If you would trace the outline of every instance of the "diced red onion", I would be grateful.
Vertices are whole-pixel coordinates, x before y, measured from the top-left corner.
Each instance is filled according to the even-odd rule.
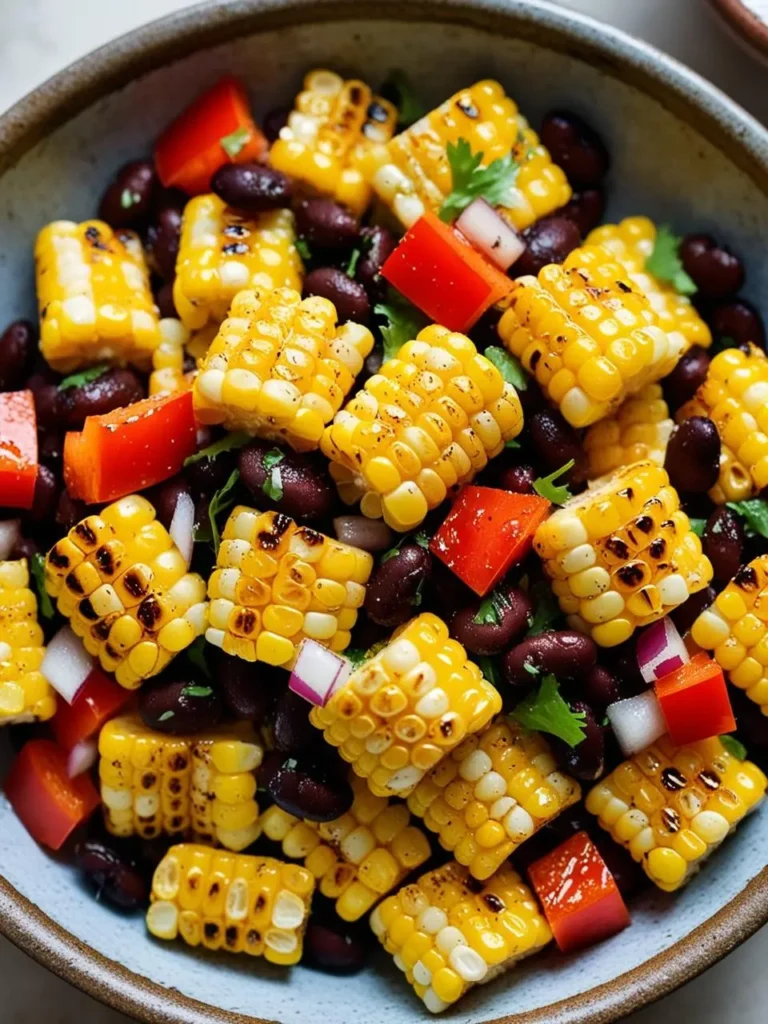
[[[679,668],[690,660],[686,647],[676,627],[668,616],[654,623],[638,637],[636,651],[639,668],[645,682],[651,684],[665,675]]]
[[[68,754],[67,765],[68,777],[73,778],[91,769],[96,763],[98,759],[98,744],[95,738],[80,740]]]
[[[82,642],[69,626],[65,626],[55,635],[47,646],[41,667],[41,672],[60,696],[70,704],[72,703],[94,667],[94,662],[83,646]]]
[[[0,521],[0,560],[7,560],[16,543],[21,539],[20,519],[12,519],[10,520]]]
[[[169,529],[170,536],[189,565],[192,559],[194,539],[195,505],[191,495],[185,491],[181,491],[178,496]]]
[[[315,706],[324,706],[334,691],[344,683],[351,673],[352,667],[349,661],[311,639],[305,639],[302,643],[289,680],[289,689]]]
[[[477,198],[464,209],[454,226],[477,248],[502,270],[506,271],[525,251],[525,245],[511,225],[484,198]]]
[[[393,532],[381,519],[372,519],[361,515],[337,516],[333,521],[334,530],[337,538],[341,542],[361,549],[368,552],[373,553],[387,550],[392,547],[395,541]]]
[[[606,708],[606,713],[624,755],[630,756],[644,749],[665,734],[667,729],[660,705],[653,690],[648,690],[640,695],[613,703]]]

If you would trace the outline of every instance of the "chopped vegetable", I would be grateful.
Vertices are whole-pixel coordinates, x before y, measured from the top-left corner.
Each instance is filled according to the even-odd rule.
[[[672,743],[683,745],[734,731],[736,725],[722,668],[704,652],[700,652],[687,663],[658,679],[655,684],[655,691]]]
[[[37,427],[35,406],[32,391],[25,391],[0,393],[0,504],[7,507],[30,509],[33,505],[35,486],[39,469],[38,462]]]
[[[457,220],[455,226],[471,243],[500,269],[506,272],[509,268],[525,251],[526,245],[502,215],[483,198],[477,198],[463,211]]]
[[[67,761],[67,773],[69,778],[73,779],[89,771],[98,762],[98,742],[94,739],[87,739],[79,742],[69,751]]]
[[[130,693],[102,671],[97,665],[93,664],[91,670],[70,704],[65,700],[58,700],[56,713],[51,723],[56,740],[65,750],[71,750],[82,741],[95,737],[105,722],[120,712],[130,700]]]
[[[473,153],[469,141],[460,137],[456,143],[447,142],[446,152],[452,175],[452,189],[444,201],[440,210],[440,219],[449,223],[455,220],[458,214],[477,198],[482,196],[490,206],[503,205],[509,201],[509,194],[515,182],[519,169],[511,154],[496,160],[486,166],[482,166],[483,152]]]
[[[511,384],[519,391],[526,390],[528,382],[528,377],[517,357],[498,346],[490,346],[485,349],[483,354],[495,365],[502,375],[505,381]],[[520,447],[519,442],[507,442],[507,447]]]
[[[386,303],[377,304],[374,308],[374,313],[387,319],[388,323],[380,328],[384,345],[384,359],[395,358],[401,347],[409,341],[414,339],[427,323],[427,318],[418,310],[391,288]]]
[[[226,434],[217,441],[187,457],[184,462],[185,468],[202,460],[213,460],[220,454],[241,448],[251,439],[251,435],[244,431],[234,431]]]
[[[177,498],[172,518],[168,529],[169,535],[189,566],[192,560],[194,540],[195,504],[191,495],[185,491],[180,491]]]
[[[107,364],[101,364],[96,366],[91,367],[68,376],[61,380],[58,386],[58,391],[64,391],[76,387],[80,387],[90,382],[99,378],[108,368]]]
[[[682,239],[678,236],[674,235],[668,226],[660,225],[657,232],[652,253],[646,260],[645,269],[659,279],[668,282],[682,295],[691,296],[697,292],[697,286],[684,269],[679,250]]]
[[[727,507],[731,509],[744,518],[747,536],[753,536],[758,535],[768,540],[768,502],[760,498],[754,498],[735,502],[726,502]]]
[[[658,700],[652,689],[633,697],[618,701],[607,707],[606,714],[620,747],[627,757],[635,754],[649,746],[666,733],[666,723]]]
[[[533,484],[534,490],[540,495],[555,505],[564,505],[572,496],[568,484],[556,485],[554,481],[572,469],[576,461],[572,459],[547,477],[538,477]]]
[[[289,681],[289,689],[315,706],[324,706],[334,691],[345,683],[353,668],[348,659],[337,654],[312,639],[304,639],[300,647]]]
[[[512,713],[512,717],[527,729],[548,733],[559,738],[569,746],[574,748],[585,739],[584,725],[586,717],[584,712],[574,712],[560,694],[558,681],[553,674],[547,674],[542,680],[537,691],[517,705]]]
[[[94,660],[86,650],[81,639],[72,630],[68,624],[62,627],[48,643],[41,669],[43,674],[62,699],[71,705],[96,667]]]
[[[650,625],[637,639],[637,659],[641,674],[645,682],[649,684],[685,665],[690,659],[684,643],[672,620],[667,616]]]

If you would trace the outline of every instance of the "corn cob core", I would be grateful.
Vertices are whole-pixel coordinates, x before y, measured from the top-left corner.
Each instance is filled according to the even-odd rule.
[[[294,218],[290,210],[280,209],[253,216],[245,215],[232,210],[214,193],[193,197],[185,206],[173,291],[174,304],[180,318],[188,330],[197,330],[211,321],[218,326],[225,318],[235,294],[244,289],[302,288],[303,267],[295,246]]]
[[[396,358],[385,360],[378,374],[371,377],[326,430],[321,441],[322,452],[332,460],[330,470],[343,501],[349,505],[361,500],[361,513],[371,518],[383,518],[393,529],[403,532],[418,526],[429,511],[445,500],[449,490],[469,481],[523,429],[523,414],[517,394],[488,359],[478,354],[473,343],[463,335],[432,324],[401,348]]]
[[[572,251],[562,265],[551,263],[534,276],[519,277],[511,296],[511,303],[499,322],[498,332],[506,348],[519,358],[569,423],[580,429],[608,416],[628,397],[671,372],[685,348],[682,334],[664,332],[647,298],[629,280],[626,269],[602,246],[585,246]]]
[[[709,583],[713,569],[679,504],[679,499],[664,469],[647,461],[619,470],[601,484],[573,498],[538,527],[533,544],[542,559],[554,591],[571,627],[591,635],[598,645],[608,647],[627,641],[637,627],[656,621]]]
[[[373,346],[373,336],[365,326],[350,322],[336,328],[337,312],[332,302],[320,297],[302,298],[296,290],[284,289],[238,292],[229,313],[203,361],[194,388],[196,418],[203,423],[222,423],[230,429],[241,429],[268,439],[286,440],[299,451],[317,448],[324,429],[338,411]]]
[[[228,653],[249,660],[291,667],[303,638],[311,639],[337,652],[349,646],[350,633],[365,598],[365,586],[373,566],[371,554],[341,543],[276,512],[261,513],[246,506],[237,506],[231,513],[222,536],[216,568],[209,580],[210,622],[205,638]]]
[[[310,713],[310,722],[324,731],[324,735],[359,776],[367,778],[370,789],[376,796],[408,796],[424,775],[468,735],[483,729],[501,708],[501,697],[473,662],[469,661],[461,644],[449,638],[447,625],[436,616],[425,612],[396,631],[389,643],[349,677],[345,685],[336,690],[324,707],[314,707]]]
[[[630,280],[648,299],[659,319],[660,326],[668,333],[678,331],[684,336],[686,350],[695,344],[707,348],[712,342],[711,330],[701,318],[688,297],[679,293],[674,287],[646,270],[646,262],[653,252],[657,234],[657,225],[647,217],[634,216],[626,218],[617,224],[607,224],[596,228],[587,236],[586,245],[602,245],[626,268]]]
[[[306,869],[267,857],[230,854],[194,844],[180,844],[170,849],[155,871],[146,923],[150,933],[159,939],[172,940],[180,936],[188,945],[264,957],[274,964],[291,965],[300,960],[315,880]]]
[[[551,932],[531,892],[511,866],[504,865],[482,885],[471,878],[465,868],[453,862],[422,876],[416,883],[405,887],[382,902],[371,914],[371,928],[429,1011],[435,1013],[445,1010],[475,984],[482,984],[503,973],[517,961],[537,951],[551,940]]]
[[[29,573],[26,559],[0,561],[0,725],[16,724],[38,720],[43,721],[51,718],[56,710],[56,695],[40,671],[45,652],[43,633],[37,618],[37,600],[29,585]]]
[[[446,147],[463,139],[468,142],[473,153],[482,153],[484,166],[511,155],[520,167],[514,183],[498,208],[518,230],[523,229],[567,203],[571,196],[571,189],[561,168],[552,163],[550,156],[513,101],[498,82],[485,80],[459,92],[393,139],[386,148],[386,158],[377,169],[372,182],[377,193],[407,228],[429,209],[437,213],[454,186]]]
[[[281,842],[283,855],[292,859],[303,859],[304,866],[317,881],[320,893],[335,901],[336,913],[345,921],[357,921],[383,897],[401,883],[409,873],[422,865],[430,855],[430,846],[425,835],[415,826],[405,805],[374,795],[363,780],[352,773],[350,781],[354,792],[354,800],[349,812],[327,824],[301,820],[273,804],[260,819],[264,835],[271,840]]]
[[[479,735],[469,736],[422,779],[408,799],[408,806],[413,814],[423,819],[428,828],[437,833],[442,846],[452,852],[459,863],[466,866],[474,877],[483,880],[489,878],[518,846],[563,810],[579,800],[581,793],[578,783],[558,771],[546,741],[538,733],[525,733],[519,726],[501,719]]]
[[[296,96],[295,107],[270,150],[269,161],[274,168],[304,183],[316,192],[332,196],[358,216],[364,213],[371,199],[371,180],[375,169],[385,157],[386,147],[396,128],[397,112],[391,103],[373,94],[364,81],[345,80],[331,70],[317,69],[306,74],[302,91]]]
[[[98,657],[103,668],[114,673],[119,684],[132,690],[167,666],[173,657],[204,632],[207,616],[204,581],[198,574],[187,572],[187,563],[164,527],[155,517],[154,507],[143,496],[131,495],[110,504],[100,514],[86,517],[49,551],[45,562],[46,588],[90,654]]]
[[[40,317],[40,348],[45,359],[55,370],[66,373],[81,367],[104,362],[123,364],[131,363],[143,370],[149,369],[152,353],[160,340],[157,312],[149,284],[149,276],[140,240],[134,232],[123,230],[115,232],[103,221],[91,220],[79,224],[69,221],[54,221],[38,233],[35,249],[37,297]]]
[[[263,748],[249,724],[237,723],[191,736],[168,735],[148,728],[137,715],[126,715],[111,720],[104,725],[99,736],[99,772],[106,827],[110,833],[122,837],[137,835],[148,839],[162,834],[181,837],[190,833],[200,840],[219,844],[235,851],[243,850],[260,835],[259,809],[256,799],[256,770],[262,762]]]
[[[587,810],[598,817],[599,824],[641,864],[649,878],[662,890],[673,891],[683,886],[711,852],[763,798],[768,781],[762,771],[751,762],[739,760],[728,753],[717,737],[683,747],[675,747],[667,736],[617,768],[589,792],[586,801]]]
[[[674,427],[660,384],[648,384],[637,394],[626,399],[613,417],[602,420],[589,427],[584,437],[583,445],[588,458],[589,479],[593,479],[633,463],[648,460],[663,467],[668,440]]]

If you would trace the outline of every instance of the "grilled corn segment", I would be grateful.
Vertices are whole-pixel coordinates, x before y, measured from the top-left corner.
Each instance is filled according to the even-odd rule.
[[[545,946],[553,936],[531,892],[511,866],[504,865],[480,887],[459,864],[450,862],[384,900],[371,914],[371,928],[429,1011],[435,1013],[445,1010],[475,984],[483,984],[503,973],[515,963]]]
[[[637,394],[627,398],[613,416],[593,424],[586,432],[583,442],[584,449],[587,454],[589,479],[593,479],[636,462],[649,460],[660,466],[664,464],[666,449],[674,424],[663,396],[661,385],[653,383],[646,386]]]
[[[486,80],[460,91],[392,140],[387,147],[386,159],[378,168],[373,178],[374,189],[407,228],[429,209],[437,213],[453,187],[452,174],[446,147],[463,139],[468,142],[473,153],[483,153],[483,166],[510,155],[520,167],[515,180],[498,208],[519,231],[567,203],[571,196],[571,189],[561,168],[553,164],[549,154],[516,106],[497,81]]]
[[[710,562],[703,553],[700,540],[693,531],[664,469],[648,461],[623,468],[594,488],[571,499],[538,527],[534,540],[535,549],[541,557],[555,593],[571,627],[589,634],[599,646],[612,647],[628,639],[635,629],[659,619],[707,585],[713,575]]]
[[[397,112],[391,103],[373,94],[364,81],[345,80],[331,70],[315,69],[306,74],[301,92],[297,95],[294,108],[269,153],[269,162],[273,167],[306,184],[312,191],[331,196],[359,216],[366,210],[372,194],[371,181],[375,169],[385,157],[386,145],[393,135],[397,121]]]
[[[350,633],[365,598],[365,586],[373,566],[371,554],[341,543],[276,512],[261,513],[246,506],[236,506],[227,521],[218,554],[217,567],[209,579],[210,621],[205,638],[232,656],[291,667],[303,638],[311,639],[335,651],[343,651],[350,643]]]
[[[408,799],[408,806],[413,814],[423,819],[428,828],[438,834],[442,846],[452,852],[458,862],[466,866],[474,877],[483,880],[489,878],[518,846],[559,813],[579,800],[581,792],[577,782],[558,771],[546,741],[538,733],[526,732],[514,723],[501,719],[483,733],[468,737],[421,780]]]
[[[150,288],[148,272],[140,240],[134,232],[123,230],[115,232],[103,221],[91,220],[79,224],[69,221],[55,221],[43,228],[38,235],[35,250],[37,296],[40,316],[40,345],[43,356],[54,369],[63,373],[97,363],[131,363],[143,370],[149,369],[153,352],[160,340],[158,316]]]
[[[231,854],[194,844],[181,844],[171,848],[155,870],[146,921],[149,932],[157,938],[171,940],[181,937],[188,945],[264,957],[275,964],[290,965],[300,960],[315,880],[306,869],[267,857]]]
[[[473,343],[465,336],[431,324],[400,348],[397,357],[385,361],[379,370],[337,415],[322,437],[321,449],[332,462],[330,470],[345,504],[361,503],[361,513],[371,518],[383,518],[393,529],[404,532],[420,525],[429,510],[438,506],[446,497],[450,489],[469,481],[523,429],[523,414],[517,393],[488,359],[478,354]]]
[[[337,914],[345,921],[357,921],[384,896],[400,884],[409,873],[422,865],[430,856],[430,846],[424,834],[413,824],[407,807],[371,793],[364,779],[352,775],[350,779],[354,794],[354,801],[349,811],[339,818],[327,823],[304,821],[274,805],[265,812],[261,820],[263,832],[271,840],[281,842],[283,855],[292,859],[303,859],[304,865],[316,880],[321,894],[334,900]]]
[[[177,318],[163,318],[160,322],[160,341],[152,356],[152,371],[149,378],[149,396],[181,390],[189,386],[188,380],[184,373],[184,364],[185,348],[190,339],[190,333]]]
[[[717,737],[682,747],[675,747],[667,736],[622,764],[592,789],[586,799],[587,810],[597,816],[600,825],[642,865],[649,878],[662,890],[673,891],[683,886],[698,869],[703,861],[763,798],[768,781],[762,771],[749,761],[740,761],[728,752]]]
[[[83,639],[84,646],[121,685],[132,690],[167,666],[173,658],[204,632],[207,619],[204,581],[198,574],[187,572],[187,563],[164,527],[155,517],[154,507],[141,495],[131,495],[110,504],[98,515],[90,515],[74,526],[48,553],[45,565],[46,587],[62,615],[69,619],[73,631]]]
[[[26,559],[0,561],[0,726],[51,719],[56,709],[55,694],[40,670],[45,652],[43,633],[37,618],[37,600],[29,585],[29,573]]]
[[[198,840],[219,844],[231,850],[240,851],[257,839],[261,831],[255,773],[263,758],[263,748],[249,724],[238,723],[190,736],[164,734],[147,728],[138,715],[126,715],[108,721],[101,730],[99,738],[99,772],[106,827],[114,835],[124,837],[136,835],[146,839],[161,835],[182,836],[191,833]]]
[[[301,288],[303,269],[295,244],[294,220],[290,210],[280,209],[250,216],[232,210],[215,194],[206,194],[193,197],[185,206],[173,291],[174,304],[180,318],[188,330],[196,330],[211,322],[219,325],[225,318],[235,294],[244,289]]]
[[[449,638],[448,627],[439,617],[425,612],[395,632],[391,641],[349,677],[346,683],[334,692],[325,707],[313,707],[309,717],[359,776],[367,778],[370,789],[376,796],[406,796],[412,792],[423,776],[467,736],[484,728],[501,708],[501,697],[473,662],[469,661],[461,644]]]
[[[194,386],[195,410],[200,423],[222,423],[230,429],[246,430],[267,439],[286,440],[297,450],[317,449],[324,429],[338,411],[375,342],[369,329],[351,321],[337,328],[337,312],[332,302],[320,297],[301,298],[299,293],[287,287],[273,290],[242,291],[235,297],[230,311],[203,361]]]
[[[606,248],[592,245],[574,249],[562,264],[549,264],[535,276],[520,277],[511,295],[511,303],[499,322],[498,332],[506,348],[519,358],[569,423],[580,429],[612,414],[627,397],[671,373],[686,345],[680,332],[665,333],[646,296],[630,281],[626,270]]]

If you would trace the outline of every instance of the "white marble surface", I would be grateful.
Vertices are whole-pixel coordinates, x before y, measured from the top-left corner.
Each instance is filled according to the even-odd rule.
[[[0,110],[4,109],[46,77],[93,48],[143,22],[187,6],[184,0],[68,0],[0,0]],[[563,4],[614,24],[661,47],[709,78],[762,120],[768,122],[768,71],[750,60],[714,20],[704,0],[560,0]],[[696,1024],[765,1024],[768,993],[765,965],[768,960],[768,929],[764,929],[740,949],[704,975],[660,1003],[628,1018],[632,1024],[672,1024],[695,1019]],[[34,1024],[43,1019],[49,1024],[128,1024],[127,1018],[99,1005],[38,967],[0,938],[0,973],[3,995],[0,1010],[0,1024]]]

